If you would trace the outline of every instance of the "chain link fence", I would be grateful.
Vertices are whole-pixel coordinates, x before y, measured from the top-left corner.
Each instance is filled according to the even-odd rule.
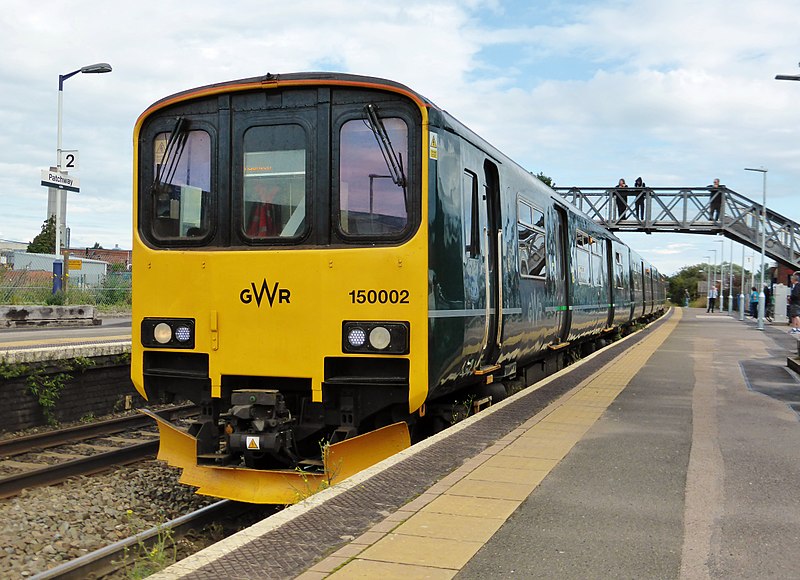
[[[0,254],[0,305],[71,305],[86,304],[98,307],[101,311],[130,312],[131,296],[131,274],[126,263],[111,263],[100,260],[72,257],[64,265],[65,275],[61,277],[61,289],[54,292],[55,277],[53,266],[55,257],[47,254],[32,254],[22,251],[5,251]]]

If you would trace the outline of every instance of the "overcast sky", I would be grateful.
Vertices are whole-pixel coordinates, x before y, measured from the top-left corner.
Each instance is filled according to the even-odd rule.
[[[58,76],[95,62],[108,62],[115,68],[111,74],[74,76],[64,84],[63,148],[80,151],[80,194],[69,194],[67,218],[74,246],[131,247],[132,130],[138,115],[157,99],[194,86],[272,73],[324,70],[379,76],[406,84],[450,112],[529,170],[551,176],[558,185],[607,186],[624,176],[630,185],[640,174],[650,186],[705,186],[716,177],[736,192],[761,200],[761,175],[743,171],[744,167],[768,167],[768,207],[800,222],[796,185],[800,178],[800,82],[774,81],[775,74],[800,74],[799,0],[604,1],[477,0],[432,2],[412,0],[191,1],[147,0],[123,3],[96,1],[4,0],[0,24],[0,239],[28,242],[40,231],[47,210],[47,190],[40,185],[40,170],[56,163]],[[624,235],[624,239],[666,274],[701,261],[718,242],[706,236]],[[741,246],[734,246],[734,260],[741,262]]]

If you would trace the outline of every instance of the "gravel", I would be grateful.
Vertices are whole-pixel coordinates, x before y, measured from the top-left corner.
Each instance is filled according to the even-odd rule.
[[[88,477],[80,477],[55,486],[26,490],[21,495],[0,501],[0,575],[5,579],[26,578],[214,502],[214,498],[195,495],[193,489],[178,483],[180,471],[155,461],[149,461]]]

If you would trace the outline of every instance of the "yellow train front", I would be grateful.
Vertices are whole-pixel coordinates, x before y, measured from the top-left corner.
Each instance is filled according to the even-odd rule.
[[[187,430],[158,419],[162,438],[159,457],[183,469],[182,482],[199,488],[199,493],[258,503],[291,503],[318,487],[343,478],[409,445],[405,419],[423,414],[428,390],[428,245],[423,191],[428,175],[427,102],[401,85],[354,76],[314,74],[269,76],[200,88],[158,101],[140,116],[135,129],[133,342],[132,375],[135,386],[149,401],[178,398],[197,403],[201,413]]]

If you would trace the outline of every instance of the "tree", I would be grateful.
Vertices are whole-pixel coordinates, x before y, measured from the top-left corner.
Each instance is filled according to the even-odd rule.
[[[669,296],[673,304],[683,304],[685,295],[684,290],[688,290],[690,296],[692,300],[698,298],[698,284],[702,283],[702,288],[706,288],[708,283],[708,271],[714,269],[714,265],[704,263],[696,265],[684,267],[674,275],[669,278]],[[739,288],[741,283],[742,274],[742,270],[740,266],[733,264],[733,282],[734,288]],[[726,297],[730,291],[728,287],[730,262],[725,262],[724,266],[725,276],[722,282]],[[745,272],[745,280],[747,275]]]
[[[538,178],[541,181],[547,185],[552,188],[556,185],[552,178],[543,174],[544,173],[540,171],[538,174],[533,174],[533,172],[531,172],[531,174]]]
[[[55,227],[55,216],[50,216],[43,224],[40,232],[27,247],[27,252],[32,253],[42,253],[49,254],[53,252],[55,245],[56,232]]]
[[[95,242],[91,249],[103,249],[101,245],[97,242]]]
[[[692,300],[696,299],[698,294],[698,282],[707,282],[706,275],[706,264],[699,264],[701,265],[685,266],[679,272],[669,278],[669,297],[673,304],[681,305],[684,303],[685,291],[687,289]]]

